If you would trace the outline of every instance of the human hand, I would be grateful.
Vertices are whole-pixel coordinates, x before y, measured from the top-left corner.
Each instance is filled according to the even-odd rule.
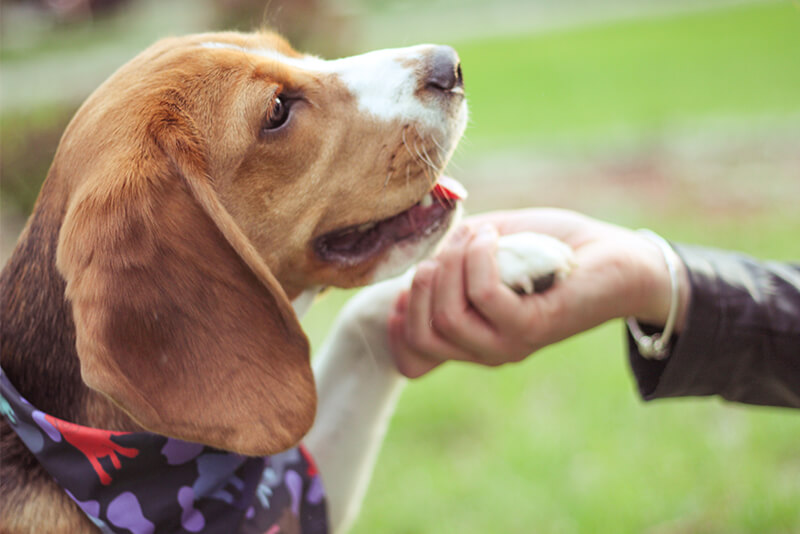
[[[438,256],[419,265],[411,289],[401,294],[389,319],[389,338],[398,369],[408,377],[421,376],[445,361],[453,359],[493,365],[519,361],[539,349],[618,317],[633,316],[640,321],[656,325],[664,324],[670,308],[670,278],[661,250],[648,239],[633,231],[596,220],[570,211],[550,209],[531,209],[511,212],[495,212],[468,219],[445,244]],[[577,266],[569,276],[541,294],[520,296],[501,283],[495,258],[498,236],[528,231],[550,235],[570,245],[576,254]],[[688,274],[679,261],[680,304],[676,332],[682,327],[689,298]]]

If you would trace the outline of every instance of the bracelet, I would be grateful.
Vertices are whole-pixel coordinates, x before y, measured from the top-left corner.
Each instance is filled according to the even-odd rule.
[[[626,319],[627,326],[641,355],[646,359],[661,360],[665,359],[669,353],[669,347],[679,306],[679,291],[678,272],[676,264],[677,255],[669,243],[662,237],[647,229],[642,229],[638,231],[659,247],[663,255],[668,269],[670,280],[670,307],[667,320],[663,331],[649,336],[645,334],[634,317],[630,317]]]

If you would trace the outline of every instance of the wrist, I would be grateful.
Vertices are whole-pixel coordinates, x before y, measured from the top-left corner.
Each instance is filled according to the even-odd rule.
[[[661,328],[667,324],[671,310],[675,307],[675,314],[673,332],[677,333],[681,331],[685,323],[691,291],[688,273],[686,266],[671,246],[663,247],[658,244],[651,238],[640,233],[637,237],[641,263],[640,304],[631,316],[640,322]],[[677,300],[672,296],[673,284],[677,286]],[[674,274],[670,274],[670,263],[674,270]]]
[[[647,359],[660,360],[668,357],[673,334],[676,332],[675,326],[680,304],[680,296],[681,292],[678,271],[681,261],[671,245],[665,239],[649,230],[639,230],[639,234],[645,237],[657,246],[663,257],[668,274],[669,301],[666,321],[661,332],[647,335],[643,332],[636,316],[629,316],[626,320],[629,331],[641,356]],[[662,284],[657,282],[654,293],[658,304],[662,293]]]

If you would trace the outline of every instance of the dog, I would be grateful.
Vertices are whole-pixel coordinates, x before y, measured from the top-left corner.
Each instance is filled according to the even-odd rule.
[[[389,279],[430,254],[457,218],[464,191],[442,172],[464,130],[467,113],[460,62],[453,48],[431,45],[376,51],[331,62],[299,53],[278,35],[262,32],[204,34],[161,40],[118,70],[85,101],[65,131],[32,214],[0,278],[2,297],[2,465],[0,469],[0,530],[3,534],[110,532],[343,532],[356,514],[393,407],[404,382],[392,364],[385,326],[392,301],[412,275],[375,285],[351,301],[311,368],[308,342],[298,319],[324,287],[359,287]],[[502,272],[509,285],[567,268],[570,259],[562,253],[546,265],[525,263],[541,246]],[[500,247],[512,253],[521,247],[513,243]]]

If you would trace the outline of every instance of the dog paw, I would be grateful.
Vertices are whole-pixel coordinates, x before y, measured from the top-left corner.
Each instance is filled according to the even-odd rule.
[[[499,237],[496,257],[501,279],[508,287],[521,294],[530,294],[547,290],[557,280],[566,277],[576,264],[572,249],[562,241],[546,235],[529,232],[523,232]]]

